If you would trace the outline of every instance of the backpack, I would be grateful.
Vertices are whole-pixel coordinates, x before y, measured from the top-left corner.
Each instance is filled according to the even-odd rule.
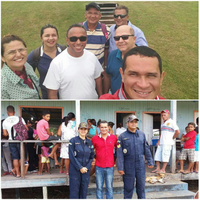
[[[106,39],[107,42],[108,36],[107,29],[105,24],[104,23],[100,23],[102,31]],[[82,25],[84,25],[84,22],[79,23]]]
[[[14,140],[18,140],[22,141],[28,139],[28,134],[27,130],[25,126],[22,122],[22,119],[23,118],[19,117],[19,122],[17,124],[13,125],[12,130],[11,128],[12,139]],[[13,129],[14,128],[16,132],[16,136],[14,139],[13,132],[14,132]]]
[[[33,67],[34,70],[34,72],[37,67],[40,59],[41,50],[41,46],[39,47],[34,50],[33,51],[33,59],[34,63],[32,67]],[[62,51],[66,49],[66,46],[65,45],[61,45],[57,44],[57,46],[61,48],[61,52]]]

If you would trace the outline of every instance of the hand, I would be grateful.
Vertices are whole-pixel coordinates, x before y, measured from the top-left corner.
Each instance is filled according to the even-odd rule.
[[[124,171],[119,171],[117,172],[121,175],[124,175],[125,174]]]
[[[153,168],[155,166],[149,166],[148,164],[148,168]]]
[[[53,131],[52,133],[51,131],[52,137],[54,135]]]
[[[84,167],[80,169],[80,172],[83,173],[87,173],[88,169],[85,167]]]
[[[157,146],[161,145],[160,144],[160,141],[158,141],[156,145]]]

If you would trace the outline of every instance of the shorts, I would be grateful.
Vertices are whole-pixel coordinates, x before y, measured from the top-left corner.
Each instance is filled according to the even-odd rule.
[[[194,162],[199,162],[199,151],[195,151]]]
[[[9,143],[10,152],[13,160],[19,160],[20,158],[20,143]]]
[[[54,136],[51,135],[48,137],[49,138],[44,141],[58,140],[59,140],[59,137]]]
[[[50,163],[50,159],[48,157],[46,160],[46,157],[41,157],[41,163]]]
[[[179,158],[179,160],[186,160],[187,158],[188,155],[189,162],[194,162],[195,153],[195,149],[183,149]]]
[[[159,145],[157,148],[156,153],[154,159],[156,161],[165,162],[169,162],[170,157],[171,153],[172,145]]]

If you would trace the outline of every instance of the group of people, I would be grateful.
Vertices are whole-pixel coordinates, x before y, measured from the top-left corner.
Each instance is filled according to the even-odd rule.
[[[143,32],[129,21],[128,8],[122,5],[116,7],[114,11],[114,20],[116,24],[109,27],[103,23],[99,22],[101,18],[100,6],[93,2],[86,5],[85,17],[86,21],[74,24],[69,27],[66,34],[66,40],[67,46],[58,44],[58,31],[55,26],[48,24],[41,28],[40,36],[43,45],[27,54],[27,47],[24,41],[19,37],[15,35],[7,35],[2,38],[1,43],[1,54],[3,65],[1,72],[1,98],[6,99],[99,99],[164,99],[160,96],[161,86],[165,73],[162,69],[162,64],[161,59],[158,53],[149,47]],[[37,68],[39,75],[39,80],[35,72]]]
[[[28,132],[28,139],[32,140],[38,138],[34,148],[34,143],[26,149],[25,160],[26,171],[29,171],[34,166],[34,156],[37,156],[38,170],[38,175],[42,175],[44,170],[50,173],[50,158],[55,159],[55,165],[60,166],[60,173],[64,173],[69,176],[70,182],[70,198],[82,199],[86,198],[90,175],[95,172],[96,180],[96,195],[98,199],[103,199],[103,186],[105,180],[106,186],[106,198],[113,198],[113,185],[114,167],[116,163],[119,174],[123,176],[124,188],[124,198],[132,198],[136,178],[136,192],[139,198],[145,198],[145,159],[149,168],[154,168],[152,155],[144,133],[138,129],[138,123],[139,119],[133,114],[129,115],[126,121],[127,129],[122,129],[122,124],[118,124],[118,135],[112,133],[114,123],[103,120],[99,120],[96,125],[96,119],[88,119],[87,123],[83,122],[79,124],[77,132],[75,122],[76,118],[74,113],[70,112],[62,120],[57,132],[57,137],[50,131],[49,122],[51,116],[49,111],[43,110],[42,117],[37,123],[35,131],[32,129],[30,121],[25,122],[23,118],[15,116],[15,112],[14,107],[10,105],[7,108],[8,117],[2,122],[3,136],[10,140],[16,140],[18,134],[17,130],[13,129],[14,125],[18,124],[20,120]],[[165,173],[165,169],[169,161],[171,149],[180,133],[179,129],[175,122],[171,119],[169,110],[164,110],[160,112],[163,120],[161,127],[161,133],[157,145],[157,149],[154,160],[157,166],[153,172],[158,173]],[[188,123],[188,127],[187,134],[180,138],[185,144],[180,156],[181,167],[180,172],[185,173],[190,173],[194,166],[194,158],[198,159],[198,127],[193,123]],[[13,161],[13,165],[8,165],[10,169],[4,175],[11,174],[16,177],[20,177],[20,144],[11,142],[9,145],[9,150]],[[183,171],[183,161],[189,156],[189,163],[187,171]],[[198,172],[198,161],[197,159],[194,171]],[[57,152],[60,147],[60,154],[58,157]],[[160,162],[164,163],[160,170]],[[37,154],[32,151],[37,149]],[[61,139],[61,145],[57,141]],[[6,154],[2,153],[3,157]],[[64,165],[66,169],[64,172]],[[55,141],[53,145],[52,141]]]

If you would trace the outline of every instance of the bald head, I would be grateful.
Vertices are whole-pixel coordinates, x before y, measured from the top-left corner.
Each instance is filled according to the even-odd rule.
[[[115,40],[117,48],[122,52],[122,59],[124,55],[124,54],[130,50],[131,49],[137,46],[135,45],[136,37],[134,36],[134,32],[133,28],[127,25],[122,25],[118,27],[115,32]]]
[[[116,34],[123,34],[124,36],[124,32],[125,33],[129,35],[134,35],[134,31],[133,28],[127,25],[121,25],[123,26],[119,26],[116,30],[115,35],[116,37]]]

